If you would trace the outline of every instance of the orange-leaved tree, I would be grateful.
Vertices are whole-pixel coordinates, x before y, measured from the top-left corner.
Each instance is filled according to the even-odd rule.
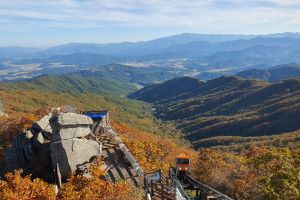
[[[96,199],[111,200],[115,200],[119,199],[126,200],[142,199],[139,193],[135,192],[133,188],[129,183],[125,182],[120,182],[114,183],[106,181],[102,178],[104,177],[103,171],[101,166],[102,162],[98,160],[97,164],[91,166],[89,170],[91,177],[88,178],[84,176],[73,176],[69,178],[67,183],[63,185],[63,186],[57,197],[58,199],[67,200]]]
[[[183,146],[177,143],[174,139],[144,132],[138,130],[125,124],[118,122],[113,122],[112,124],[119,134],[121,138],[126,145],[130,150],[133,155],[137,160],[143,169],[144,171],[161,170],[166,173],[169,169],[169,167],[173,166],[175,162],[175,158],[178,154],[183,153],[187,154],[192,160],[194,164],[197,157],[196,151],[192,150],[187,146]]]
[[[22,177],[21,175],[22,171],[20,170],[18,171],[13,172],[15,173],[7,173],[5,176],[4,180],[0,180],[0,194],[1,200],[41,200],[39,199],[48,200],[55,200],[56,197],[55,190],[54,186],[43,181],[39,179],[37,179],[31,180],[30,176],[28,176]]]
[[[236,199],[249,199],[253,200],[268,199],[276,200],[285,199],[299,199],[300,193],[300,179],[299,154],[300,150],[293,150],[286,148],[278,148],[265,146],[255,147],[239,152],[239,154],[210,149],[200,149],[198,162],[194,172],[197,179],[219,190]]]

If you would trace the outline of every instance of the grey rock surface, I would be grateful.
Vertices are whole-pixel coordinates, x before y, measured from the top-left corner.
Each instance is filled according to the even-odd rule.
[[[56,141],[69,139],[76,138],[84,137],[90,134],[91,133],[91,129],[87,126],[82,126],[84,127],[68,128],[64,128],[58,129],[56,132],[55,130],[52,137],[52,141]]]
[[[24,169],[24,173],[32,174],[36,177],[42,177],[46,180],[52,180],[54,176],[52,169],[58,165],[63,179],[68,178],[71,173],[75,173],[79,166],[89,162],[92,157],[97,156],[101,156],[102,150],[102,144],[94,140],[90,140],[82,138],[92,133],[90,128],[93,123],[92,119],[84,115],[73,113],[67,113],[57,112],[59,113],[46,115],[40,120],[34,123],[31,129],[19,135],[15,138],[11,148],[7,149],[5,152],[4,158],[5,168],[2,173],[22,168]]]
[[[65,140],[54,142],[53,141],[50,145],[50,149],[52,161],[52,166],[55,167],[57,163],[58,163],[62,178],[68,178],[72,172],[73,173],[78,168],[76,167],[85,163],[85,162],[89,162],[89,161],[92,157],[100,154],[101,152],[101,148],[100,144],[95,141],[91,140],[74,138],[72,139]]]
[[[85,125],[89,126],[93,124],[93,122],[91,118],[84,115],[82,115],[74,113],[60,113],[58,116],[58,123],[60,126],[64,126],[81,125]]]
[[[27,138],[25,133],[21,133],[14,139],[11,148],[5,150],[4,155],[4,167],[3,171],[6,172],[11,171],[22,168],[28,164],[34,155],[34,154],[30,141],[31,140]]]

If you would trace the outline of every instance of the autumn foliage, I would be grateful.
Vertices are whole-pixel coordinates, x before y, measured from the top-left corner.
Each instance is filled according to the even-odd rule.
[[[54,186],[47,183],[39,179],[37,179],[31,180],[30,176],[22,177],[21,175],[22,171],[15,171],[15,173],[7,173],[4,180],[0,180],[0,196],[2,200],[41,200],[39,199],[48,200],[54,200],[56,197],[55,190]]]
[[[114,184],[110,182],[103,180],[103,176],[104,176],[103,172],[101,168],[101,163],[99,162],[98,164],[91,167],[90,170],[91,177],[89,178],[82,176],[72,176],[68,181],[63,187],[59,193],[57,199],[70,200],[92,199],[115,200],[120,199],[124,200],[128,200],[139,199],[139,196],[134,196],[133,191],[133,187],[126,182],[118,182]]]
[[[198,180],[208,184],[236,199],[249,199],[253,200],[257,199],[276,200],[288,199],[295,200],[300,199],[300,171],[299,162],[300,158],[299,149],[292,150],[287,148],[278,148],[263,146],[265,147],[253,147],[238,154],[222,152],[218,150],[206,149],[201,149],[199,152],[199,158],[197,166],[194,170],[194,174]]]
[[[238,151],[210,149],[203,148],[198,151],[193,150],[187,146],[181,144],[172,137],[159,134],[145,132],[123,123],[119,122],[113,122],[112,125],[120,135],[121,138],[142,167],[145,172],[160,169],[166,173],[170,166],[174,166],[175,156],[183,152],[191,158],[191,162],[192,176],[235,199],[257,200],[261,199],[272,200],[300,200],[300,147],[293,143],[286,148],[279,148],[272,147],[266,143],[257,145],[253,142],[246,147],[239,147]],[[56,195],[54,186],[39,179],[32,180],[30,176],[22,177],[20,170],[13,173],[8,173],[0,182],[0,200],[13,199],[23,200],[32,199],[104,199],[110,200],[119,199],[129,200],[134,199],[142,199],[142,192],[125,182],[118,182],[114,184],[103,179],[104,174],[99,167],[100,165],[91,166],[90,172],[92,176],[90,179],[83,176],[72,176],[63,186],[60,192]],[[44,108],[36,111],[31,114],[23,113],[0,118],[0,138],[1,142],[0,151],[0,158],[4,147],[7,147],[14,137],[31,126],[32,122],[40,118],[44,115],[49,112],[49,108]],[[124,117],[127,120],[131,120],[133,125],[137,121]],[[283,143],[281,146],[288,145]]]
[[[142,167],[144,171],[163,170],[165,173],[168,172],[170,166],[174,166],[175,162],[175,158],[178,154],[183,153],[190,156],[194,164],[197,156],[196,151],[192,150],[187,146],[182,146],[177,143],[171,138],[153,134],[142,132],[134,128],[122,123],[118,122],[113,122],[112,126],[116,129],[123,141],[130,150],[133,155],[138,161]]]
[[[4,149],[8,147],[12,141],[17,135],[31,127],[33,122],[38,120],[39,119],[43,116],[49,113],[50,109],[51,108],[45,107],[34,111],[31,113],[19,113],[13,116],[9,117],[1,117],[0,120],[0,158],[2,158]]]
[[[6,141],[7,142],[12,141],[15,136],[19,133],[31,127],[32,123],[38,119],[38,118],[36,115],[32,114],[23,114],[19,116],[15,118],[16,117],[3,118],[0,122],[0,134],[2,141]]]
[[[63,184],[62,189],[56,194],[54,185],[49,184],[39,179],[32,180],[29,176],[22,177],[22,171],[15,171],[15,173],[7,173],[4,180],[0,180],[0,194],[1,200],[62,200],[80,200],[84,199],[89,200],[99,199],[104,200],[135,200],[141,199],[142,195],[133,189],[131,185],[125,182],[120,182],[114,183],[103,180],[104,175],[102,169],[100,168],[101,164],[99,161],[97,164],[92,166],[90,170],[91,177],[88,178],[83,176],[71,176],[67,183]]]

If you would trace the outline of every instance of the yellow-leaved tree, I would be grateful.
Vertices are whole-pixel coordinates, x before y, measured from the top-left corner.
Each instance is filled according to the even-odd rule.
[[[31,180],[30,176],[21,177],[22,172],[20,169],[19,171],[15,171],[15,173],[7,173],[5,176],[4,180],[0,180],[0,194],[1,200],[42,200],[40,199],[47,200],[55,200],[56,198],[55,190],[54,186],[43,181],[39,179],[37,179]]]
[[[123,182],[112,183],[103,179],[104,175],[101,166],[103,161],[98,160],[97,164],[91,166],[89,170],[91,177],[87,178],[83,176],[73,176],[69,179],[67,183],[63,185],[63,186],[56,199],[69,200],[80,200],[84,199],[89,200],[97,200],[101,199],[106,200],[129,200],[142,199],[142,194],[135,191],[133,187],[128,183],[123,181]]]

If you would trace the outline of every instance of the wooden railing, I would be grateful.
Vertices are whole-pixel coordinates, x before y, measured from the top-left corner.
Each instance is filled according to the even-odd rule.
[[[141,167],[135,159],[129,150],[115,131],[111,127],[106,125],[107,126],[103,126],[104,132],[108,134],[111,139],[115,141],[118,146],[119,146],[125,157],[129,162],[133,168],[137,173],[140,176],[144,175],[144,185],[146,193],[150,193],[152,199],[173,200],[179,199],[190,200],[189,196],[187,195],[181,182],[177,179],[176,174],[174,169],[170,169],[170,173],[169,176],[165,176],[160,170],[146,173],[144,173]],[[233,200],[233,199],[218,191],[208,186],[197,181],[188,175],[184,175],[184,181],[196,188],[199,188],[202,196],[201,199],[207,199],[207,195],[212,195],[215,199],[224,200]],[[93,128],[97,129],[97,126]]]
[[[112,139],[116,142],[125,156],[126,160],[127,159],[139,176],[143,176],[144,173],[141,167],[133,156],[129,150],[125,145],[121,139],[115,131],[109,126],[105,126],[104,128],[106,133],[108,133]]]
[[[188,184],[192,184],[194,187],[198,187],[200,189],[200,193],[201,191],[203,197],[201,198],[205,199],[206,197],[210,195],[214,197],[215,199],[222,200],[233,200],[233,199],[222,193],[209,186],[199,182],[193,178],[187,175],[184,175],[184,181],[190,183]]]
[[[176,200],[176,194],[174,188],[171,187],[164,184],[160,182],[155,182],[151,181],[151,190],[152,194],[151,195],[153,199],[155,198],[163,200]]]

